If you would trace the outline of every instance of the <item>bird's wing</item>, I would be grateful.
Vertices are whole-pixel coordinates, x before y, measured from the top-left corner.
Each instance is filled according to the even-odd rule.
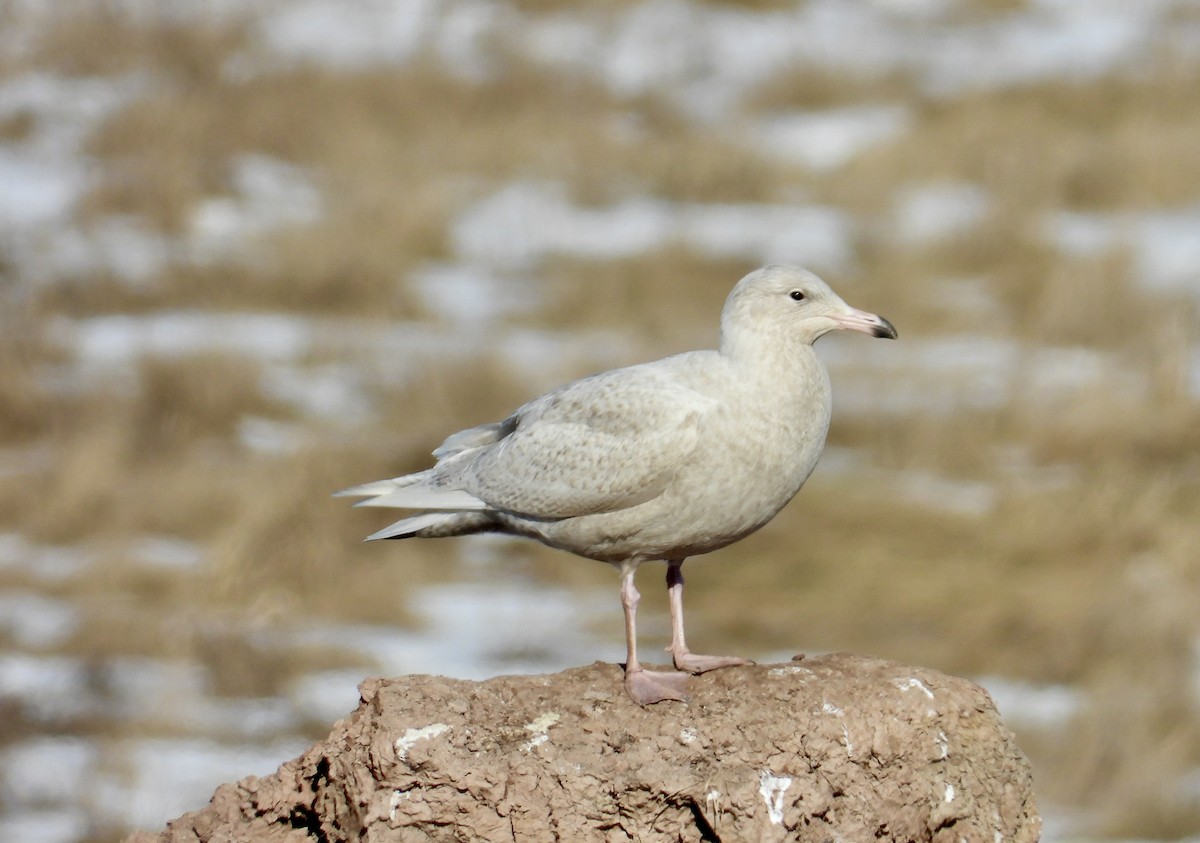
[[[431,455],[440,460],[456,455],[462,452],[494,443],[508,436],[513,430],[516,423],[516,415],[501,422],[486,424],[460,431],[448,437]]]
[[[511,418],[511,432],[470,460],[464,460],[453,484],[497,508],[536,518],[556,519],[617,510],[650,500],[662,492],[682,463],[688,460],[699,445],[700,419],[713,409],[716,402],[687,385],[675,367],[647,364],[600,374],[571,383],[524,406]]]

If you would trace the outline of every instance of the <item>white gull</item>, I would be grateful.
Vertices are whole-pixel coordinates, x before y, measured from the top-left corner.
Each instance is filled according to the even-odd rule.
[[[692,674],[749,662],[741,658],[691,654],[684,640],[681,567],[686,558],[726,546],[761,528],[795,495],[812,472],[823,449],[830,419],[831,397],[828,374],[811,346],[818,338],[838,328],[894,339],[897,331],[882,317],[852,308],[811,272],[794,267],[769,265],[744,277],[731,292],[722,311],[720,350],[696,351],[581,378],[526,404],[505,420],[454,433],[434,453],[437,465],[425,471],[355,487],[337,494],[369,498],[358,505],[421,510],[368,537],[374,539],[453,536],[491,531],[523,536],[620,568],[627,640],[626,689],[640,705],[683,698],[685,674],[646,671],[636,654],[636,570],[643,561],[666,560],[675,668]]]

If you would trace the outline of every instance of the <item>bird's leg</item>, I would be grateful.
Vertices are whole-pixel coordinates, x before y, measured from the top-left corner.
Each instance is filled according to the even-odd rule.
[[[674,665],[680,670],[695,674],[725,667],[752,664],[750,660],[738,657],[714,656],[693,654],[689,651],[685,640],[682,598],[684,580],[682,573],[683,559],[679,560],[668,560],[667,579],[672,626],[672,644],[667,648],[673,657]]]
[[[636,650],[636,609],[640,596],[634,585],[634,567],[622,571],[621,599],[624,610],[627,647],[627,659],[624,684],[631,698],[640,705],[646,706],[665,700],[685,700],[683,693],[687,677],[683,674],[647,671],[638,662]]]

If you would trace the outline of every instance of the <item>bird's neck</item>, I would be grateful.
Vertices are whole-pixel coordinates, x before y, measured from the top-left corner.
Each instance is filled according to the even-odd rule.
[[[732,365],[739,382],[781,397],[792,396],[805,401],[819,400],[828,395],[829,389],[827,373],[812,344],[787,335],[775,336],[756,334],[751,336],[722,336],[721,353]]]

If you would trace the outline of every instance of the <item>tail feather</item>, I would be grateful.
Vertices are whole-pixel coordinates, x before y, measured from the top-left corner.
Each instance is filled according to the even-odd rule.
[[[432,475],[432,469],[412,474],[364,484],[337,492],[334,496],[350,496],[365,497],[354,506],[387,507],[427,511],[404,518],[369,536],[366,541],[406,538],[412,536],[429,537],[452,536],[494,529],[496,524],[488,503],[463,490],[436,488],[424,484]]]
[[[375,481],[341,490],[333,494],[334,497],[373,497],[387,494],[397,489],[414,485],[423,481],[431,474],[432,470],[426,470],[421,472],[389,479]]]
[[[491,517],[485,513],[473,512],[428,512],[402,519],[367,537],[366,541],[415,537],[424,537],[429,538],[450,536],[487,531],[495,526]]]
[[[436,510],[481,510],[488,508],[488,503],[463,490],[436,488],[423,484],[432,474],[431,469],[417,473],[355,486],[335,493],[335,497],[353,496],[366,498],[354,506]]]
[[[463,490],[442,490],[416,486],[405,486],[392,489],[357,503],[357,507],[383,507],[413,509],[444,510],[481,510],[489,508],[487,503]]]

